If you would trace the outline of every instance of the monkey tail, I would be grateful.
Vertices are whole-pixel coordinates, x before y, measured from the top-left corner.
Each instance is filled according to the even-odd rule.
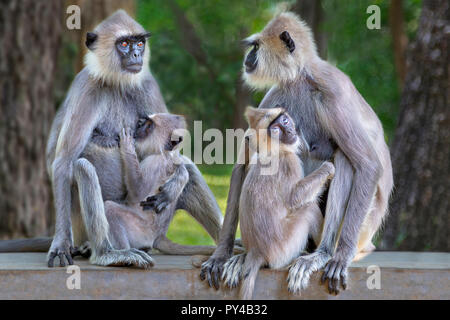
[[[53,238],[49,237],[44,237],[42,238],[21,239],[9,240],[0,240],[0,252],[47,252],[51,245]]]
[[[246,256],[245,261],[243,266],[242,279],[242,283],[239,294],[240,298],[244,300],[250,300],[252,297],[255,283],[259,270],[264,262],[264,258],[255,254],[251,250]]]
[[[154,248],[166,254],[177,255],[212,255],[217,247],[215,246],[209,246],[203,245],[204,246],[197,245],[199,246],[191,245],[181,245],[173,242],[164,236],[156,240],[154,244]]]

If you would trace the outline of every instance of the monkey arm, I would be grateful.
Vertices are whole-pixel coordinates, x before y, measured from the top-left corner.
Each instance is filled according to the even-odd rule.
[[[243,148],[241,148],[238,158],[238,163],[234,166],[231,177],[230,186],[227,202],[227,208],[222,228],[219,235],[219,240],[217,248],[212,256],[204,263],[202,265],[200,276],[201,280],[207,280],[209,285],[218,289],[219,287],[219,280],[221,276],[224,264],[232,255],[236,232],[239,219],[239,201],[242,188],[246,175],[246,166],[249,160],[249,149],[248,140],[244,138]]]
[[[129,204],[135,204],[139,202],[146,195],[142,194],[142,190],[148,189],[144,187],[144,178],[136,152],[134,144],[134,140],[130,129],[126,128],[128,129],[123,129],[120,135],[120,153],[123,165],[124,175],[124,179],[127,190],[127,200]]]
[[[290,203],[292,208],[297,208],[310,203],[316,202],[323,190],[323,188],[327,180],[332,178],[334,174],[334,165],[330,162],[324,162],[321,166],[306,177],[297,182],[293,189],[291,193],[290,199]]]
[[[179,197],[187,183],[189,179],[189,174],[184,164],[182,163],[177,165],[176,164],[176,168],[174,172],[170,177],[165,183],[164,185],[160,187],[160,192],[166,193],[167,197],[169,198],[170,202],[176,201]]]
[[[146,200],[141,202],[140,203],[144,210],[153,210],[157,213],[159,213],[165,209],[169,204],[177,201],[189,180],[189,173],[185,165],[182,163],[176,165],[175,171],[163,185],[159,187],[159,193],[146,198]]]

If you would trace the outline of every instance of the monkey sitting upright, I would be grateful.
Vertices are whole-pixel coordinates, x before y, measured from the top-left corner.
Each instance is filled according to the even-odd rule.
[[[146,250],[154,248],[166,253],[175,254],[210,254],[215,250],[215,246],[185,246],[173,243],[165,236],[176,209],[178,199],[189,179],[189,174],[184,165],[185,161],[184,157],[178,152],[177,148],[182,140],[182,131],[186,126],[184,117],[165,113],[158,113],[139,120],[134,137],[129,129],[123,129],[120,135],[120,162],[111,156],[109,166],[117,166],[117,170],[122,170],[127,194],[124,204],[109,200],[104,202],[105,211],[109,226],[108,238],[115,250],[140,249]],[[165,201],[156,201],[156,196],[146,197],[157,194],[161,186],[165,185],[171,178],[177,181],[172,186],[171,193],[175,195],[174,199],[168,203],[162,203]],[[96,246],[92,247],[91,262],[102,265],[114,265],[117,261],[113,255],[96,255]],[[139,265],[139,259],[135,259],[130,255],[130,265]],[[142,251],[135,250],[134,253],[141,255],[146,254]],[[89,225],[95,224],[95,220],[86,224]],[[152,259],[150,265],[154,265]],[[150,258],[146,256],[146,261]]]
[[[294,122],[283,108],[257,109],[248,107],[245,114],[249,124],[249,128],[257,131],[247,137],[250,163],[242,188],[239,204],[239,212],[242,241],[248,253],[234,256],[225,264],[222,276],[228,286],[233,287],[243,280],[240,291],[240,297],[244,299],[251,299],[257,273],[261,266],[267,265],[271,268],[281,268],[286,266],[299,256],[306,246],[310,235],[317,244],[320,239],[323,218],[317,202],[325,184],[334,174],[334,165],[330,162],[325,162],[317,169],[305,178],[302,164],[297,155],[299,151],[305,151],[306,143],[297,135]],[[262,162],[278,161],[278,170],[272,174],[263,174],[264,166]],[[273,139],[277,139],[278,149],[273,148]]]

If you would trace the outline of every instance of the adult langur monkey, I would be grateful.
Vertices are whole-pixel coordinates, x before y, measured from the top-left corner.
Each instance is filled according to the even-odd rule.
[[[271,20],[261,33],[250,36],[244,41],[250,48],[244,63],[245,79],[251,86],[258,88],[271,87],[258,108],[271,108],[279,105],[285,108],[295,121],[297,130],[301,129],[310,147],[309,155],[303,160],[310,172],[325,160],[333,159],[336,171],[328,192],[324,225],[320,244],[314,253],[296,258],[290,267],[288,279],[288,289],[295,293],[307,287],[311,274],[325,267],[322,282],[328,280],[329,293],[338,293],[341,283],[343,288],[347,287],[347,268],[357,252],[374,250],[372,239],[387,211],[388,200],[393,186],[392,169],[389,151],[385,141],[382,126],[377,116],[344,73],[318,57],[311,31],[304,22],[292,13],[282,13]],[[238,164],[233,169],[225,219],[218,246],[212,257],[202,265],[201,278],[218,288],[218,281],[225,262],[231,255],[238,218],[239,197],[245,174],[245,166]]]
[[[126,198],[125,185],[120,174],[104,167],[102,159],[119,156],[118,137],[122,128],[131,128],[133,133],[139,120],[153,113],[167,113],[167,109],[158,86],[149,69],[150,50],[146,40],[149,36],[148,32],[121,9],[97,26],[93,32],[87,34],[86,46],[90,49],[86,56],[86,66],[76,77],[62,106],[59,110],[52,125],[46,151],[48,171],[51,179],[56,211],[56,222],[55,233],[48,255],[48,266],[53,267],[55,257],[59,257],[60,266],[73,263],[71,254],[74,250],[74,239],[77,244],[89,239],[91,246],[98,248],[96,264],[102,261],[111,261],[107,256],[115,257],[115,264],[131,264],[141,267],[151,266],[151,258],[143,252],[138,252],[134,249],[126,250],[114,250],[108,238],[108,222],[105,216],[104,201],[109,200],[119,202]],[[215,199],[193,162],[184,165],[189,173],[189,180],[177,202],[177,209],[184,209],[200,222],[211,236],[217,241],[222,221],[222,215]],[[178,182],[176,176],[161,187],[161,192],[157,194],[156,202],[172,203],[174,189]],[[77,194],[86,228],[78,228],[83,224],[77,206]],[[33,244],[25,241],[22,245],[33,247]],[[0,245],[0,249],[7,251],[6,245]],[[74,222],[74,235],[72,231],[72,218]],[[153,203],[157,208],[161,203]],[[91,225],[86,221],[95,221]]]

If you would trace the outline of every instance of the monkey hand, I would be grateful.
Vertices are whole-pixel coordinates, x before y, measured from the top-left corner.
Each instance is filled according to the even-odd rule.
[[[206,279],[210,287],[214,287],[217,291],[220,287],[219,283],[219,279],[221,278],[224,268],[225,263],[228,261],[228,257],[223,255],[215,257],[213,254],[207,261],[202,264],[201,269],[200,278],[203,282]]]
[[[348,281],[348,267],[350,263],[347,258],[341,258],[338,252],[336,252],[335,256],[328,262],[324,270],[323,274],[321,278],[321,284],[324,284],[328,279],[328,290],[330,294],[339,294],[339,289],[341,284],[344,290],[346,290]]]
[[[328,175],[328,179],[332,179],[334,177],[335,171],[335,167],[332,162],[326,161],[321,165],[321,169],[323,169]]]
[[[165,188],[161,187],[159,189],[159,193],[149,197],[147,197],[145,201],[140,202],[141,207],[142,205],[143,210],[153,210],[158,214],[162,212],[171,202],[170,198],[168,194],[164,189]]]
[[[54,261],[57,256],[60,262],[59,267],[66,267],[66,260],[68,265],[73,265],[72,253],[74,252],[73,242],[69,239],[64,239],[60,240],[55,236],[48,253],[47,258],[48,267],[54,267]]]
[[[331,259],[331,255],[319,249],[317,251],[309,255],[301,256],[294,261],[291,265],[289,269],[288,282],[288,288],[289,292],[296,294],[305,289],[308,285],[310,277],[312,273],[317,271],[324,267],[327,262]]]
[[[121,150],[121,151],[130,152],[128,151],[134,152],[135,149],[134,144],[134,138],[132,132],[130,128],[123,128],[119,136],[119,140],[120,142],[119,146]]]

